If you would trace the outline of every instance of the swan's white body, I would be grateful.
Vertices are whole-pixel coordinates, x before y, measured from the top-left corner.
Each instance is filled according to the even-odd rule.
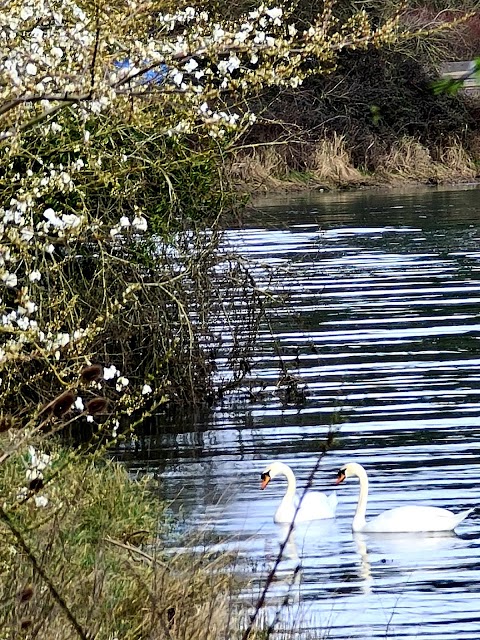
[[[279,523],[291,523],[295,517],[295,522],[302,522],[320,519],[325,519],[334,518],[337,505],[337,497],[334,492],[328,496],[326,494],[312,491],[305,494],[297,511],[297,507],[300,499],[296,492],[296,481],[295,476],[291,468],[282,462],[277,461],[267,465],[262,474],[262,483],[261,488],[264,489],[270,480],[277,476],[282,475],[286,476],[288,484],[286,493],[276,511],[274,517],[274,522]]]
[[[471,513],[473,508],[456,514],[443,508],[416,505],[400,507],[385,511],[366,523],[366,508],[368,497],[368,478],[365,470],[359,463],[347,463],[338,473],[337,484],[341,482],[346,478],[352,476],[358,476],[360,483],[360,490],[358,502],[352,525],[353,532],[390,533],[433,532],[451,531]]]

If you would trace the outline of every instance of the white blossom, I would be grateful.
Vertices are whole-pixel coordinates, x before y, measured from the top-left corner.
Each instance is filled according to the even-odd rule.
[[[116,390],[119,391],[120,391],[125,387],[129,385],[129,379],[123,376],[122,376],[118,378],[116,385]]]
[[[35,76],[37,73],[37,66],[33,63],[28,63],[26,66],[25,70],[28,75]]]
[[[212,38],[214,42],[220,42],[223,38],[225,36],[225,32],[223,28],[222,29],[219,25],[215,25],[212,35]]]
[[[63,347],[67,345],[70,341],[70,335],[67,333],[63,332],[59,332],[56,337],[56,341],[55,342],[59,347]]]
[[[280,20],[278,20],[282,17],[283,13],[283,12],[281,8],[277,7],[278,8],[273,8],[265,11],[265,14],[272,19],[275,23],[280,24]]]
[[[31,482],[32,480],[43,479],[43,473],[39,470],[36,468],[30,468],[32,469],[27,469],[26,473],[26,477],[27,481]]]
[[[143,232],[147,231],[148,225],[148,223],[145,217],[141,216],[137,216],[133,219],[132,224],[132,226],[139,231]]]
[[[33,17],[34,13],[32,7],[27,6],[23,6],[20,12],[20,16],[21,20],[26,21]]]
[[[55,212],[52,208],[49,208],[44,211],[43,215],[51,225],[55,227],[59,227],[63,226],[62,222]]]
[[[24,318],[19,318],[17,321],[17,325],[20,329],[24,331],[28,329],[30,325],[28,318],[22,317]]]
[[[13,273],[9,273],[8,271],[2,274],[1,279],[5,285],[7,287],[12,288],[17,286],[18,278],[17,280],[17,275]]]
[[[152,393],[152,387],[148,384],[144,384],[144,385],[142,389],[142,395],[147,395],[151,393]]]
[[[173,81],[177,86],[181,86],[181,85],[183,81],[183,73],[179,71],[177,71],[173,76]]]
[[[34,499],[36,507],[42,508],[46,507],[48,504],[48,498],[45,496],[34,495]]]
[[[188,62],[184,67],[185,72],[190,73],[194,71],[199,66],[195,59],[191,58]]]
[[[230,73],[231,73],[236,69],[240,67],[240,62],[239,58],[235,55],[231,55],[227,63],[227,68]]]
[[[104,366],[103,377],[105,380],[109,380],[120,375],[120,373],[117,368],[113,365],[107,368],[105,367]]]
[[[52,459],[50,455],[41,452],[37,452],[31,444],[28,448],[30,458],[30,462],[31,466],[39,469],[43,470],[50,465]]]
[[[30,227],[26,227],[21,230],[21,237],[25,242],[29,242],[33,239],[34,235],[34,231]]]
[[[64,214],[62,218],[62,225],[65,227],[70,227],[71,229],[75,229],[79,227],[81,224],[81,218],[75,214]]]
[[[41,279],[41,275],[40,271],[36,270],[33,271],[28,275],[30,282],[40,281]]]
[[[18,501],[22,501],[26,499],[27,498],[29,494],[29,489],[26,487],[24,486],[20,488],[17,494],[17,499]]]

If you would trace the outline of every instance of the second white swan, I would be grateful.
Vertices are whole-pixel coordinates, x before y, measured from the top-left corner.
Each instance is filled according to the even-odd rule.
[[[358,463],[351,462],[340,468],[337,477],[336,484],[343,482],[347,477],[358,476],[360,483],[360,490],[358,502],[351,529],[355,532],[390,533],[431,532],[451,531],[469,515],[474,509],[466,510],[456,514],[449,510],[436,507],[415,505],[399,507],[385,511],[368,522],[366,520],[366,508],[368,496],[368,478],[365,469]]]
[[[295,476],[291,468],[287,465],[279,461],[275,461],[266,466],[264,470],[261,474],[261,489],[264,489],[273,478],[282,475],[286,476],[288,483],[287,491],[275,513],[274,520],[277,523],[291,523],[295,517],[295,522],[302,522],[320,519],[325,519],[334,518],[337,505],[337,497],[334,492],[328,496],[324,493],[309,491],[304,495],[300,505],[297,509],[299,498],[296,492],[296,481]]]

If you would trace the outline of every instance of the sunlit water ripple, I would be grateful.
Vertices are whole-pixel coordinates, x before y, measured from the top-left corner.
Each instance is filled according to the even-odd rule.
[[[351,458],[368,469],[372,486],[368,512],[373,515],[384,509],[416,502],[459,510],[480,504],[480,314],[480,188],[405,192],[324,194],[309,199],[266,200],[244,230],[230,230],[227,241],[253,260],[259,285],[267,283],[268,267],[275,266],[277,275],[269,285],[277,294],[288,294],[287,302],[275,310],[270,329],[264,328],[256,353],[252,375],[256,384],[274,390],[279,376],[278,357],[272,343],[277,342],[284,364],[308,386],[308,400],[300,406],[286,405],[278,395],[266,394],[248,402],[232,399],[202,423],[178,425],[178,431],[146,437],[143,450],[125,453],[133,469],[160,472],[163,494],[185,513],[187,525],[207,526],[243,552],[259,589],[285,534],[271,519],[286,486],[275,479],[264,493],[259,491],[259,474],[268,460],[279,458],[293,466],[300,486],[306,482],[334,416],[341,421],[335,449],[322,461],[314,485],[330,492],[339,465]],[[340,503],[336,520],[299,526],[280,566],[270,601],[272,608],[289,589],[291,603],[282,614],[288,620],[296,619],[297,638],[313,627],[332,638],[422,638],[463,640],[480,638],[480,509],[458,527],[456,536],[353,536],[350,529],[359,486],[352,478],[338,489]],[[302,571],[293,574],[298,561]]]

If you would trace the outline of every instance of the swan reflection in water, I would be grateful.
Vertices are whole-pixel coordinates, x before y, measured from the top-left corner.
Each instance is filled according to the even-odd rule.
[[[466,545],[464,539],[451,531],[424,534],[414,533],[389,533],[375,534],[353,533],[352,538],[359,562],[358,569],[358,576],[362,584],[362,590],[365,595],[373,592],[376,580],[382,580],[391,575],[405,573],[407,581],[416,573],[427,572],[431,569],[435,570],[443,565],[442,557],[450,555],[450,551],[455,547]]]
[[[273,581],[277,587],[280,587],[281,593],[276,593],[283,599],[288,597],[289,604],[300,602],[301,598],[303,572],[301,559],[298,552],[295,530],[287,524],[282,524],[276,527],[278,535],[269,541],[274,543],[274,549],[270,549],[269,558],[269,563],[272,567],[277,562],[280,551],[282,553],[280,561],[273,577]]]
[[[362,587],[362,591],[365,595],[369,595],[372,590],[372,584],[373,580],[371,572],[371,565],[367,549],[367,544],[366,535],[359,533],[354,533],[352,537],[358,555],[360,560],[359,567],[359,576]]]

